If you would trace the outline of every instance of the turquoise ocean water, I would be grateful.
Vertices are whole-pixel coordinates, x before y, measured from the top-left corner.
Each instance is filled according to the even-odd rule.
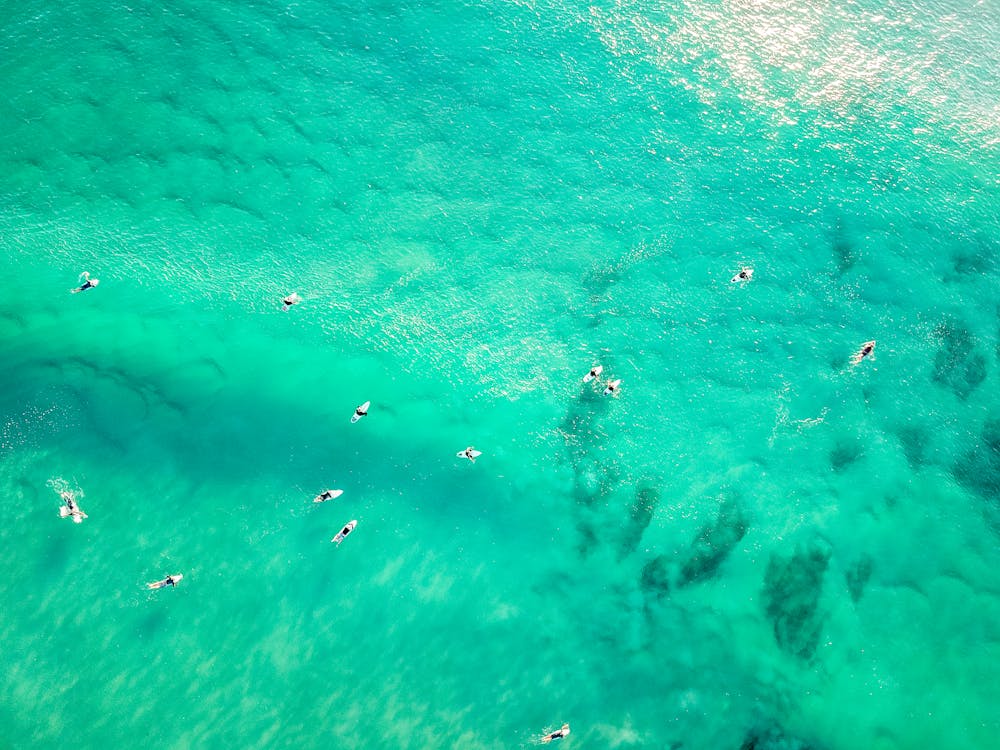
[[[568,721],[567,748],[819,750],[996,747],[1000,731],[1000,103],[1000,5],[994,0],[734,0],[338,2],[22,2],[1,8],[0,245],[5,263],[0,310],[0,748],[521,748]],[[80,526],[58,518],[60,488],[76,489],[89,518]],[[580,381],[594,363],[623,383],[613,399]],[[878,340],[875,357],[852,369],[849,357],[868,339]],[[183,572],[178,588],[147,592],[144,582]],[[70,296],[83,269],[101,280],[100,288]],[[338,549],[329,538],[352,517],[359,527]],[[310,499],[327,486],[345,490],[340,499],[316,506]],[[454,456],[470,443],[485,454],[473,465]],[[729,283],[742,264],[755,267],[752,284]],[[370,416],[351,426],[352,409],[370,398]],[[283,314],[280,299],[295,290],[305,301]]]

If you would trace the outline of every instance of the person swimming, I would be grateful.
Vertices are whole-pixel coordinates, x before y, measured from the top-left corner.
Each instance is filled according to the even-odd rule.
[[[148,589],[159,589],[168,586],[175,587],[179,581],[183,578],[183,574],[177,574],[175,575],[169,575],[164,579],[146,584]]]
[[[554,740],[564,738],[570,734],[570,728],[568,724],[564,724],[561,728],[541,738],[541,743],[548,743]]]
[[[81,523],[83,519],[88,517],[80,508],[75,499],[75,495],[69,490],[60,492],[60,496],[65,504],[60,510],[60,517],[72,517],[75,523]]]
[[[873,353],[876,343],[875,339],[865,343],[851,359],[851,365],[857,365],[865,358],[869,356]]]
[[[84,271],[80,276],[79,280],[81,283],[78,288],[70,289],[71,293],[78,293],[97,286],[100,283],[98,279],[91,279],[89,272]]]
[[[749,282],[752,278],[754,272],[752,268],[748,267],[742,267],[738,273],[732,277],[731,281],[732,283],[743,282]]]
[[[301,302],[302,298],[296,293],[294,292],[283,299],[283,309],[286,311],[292,306]]]

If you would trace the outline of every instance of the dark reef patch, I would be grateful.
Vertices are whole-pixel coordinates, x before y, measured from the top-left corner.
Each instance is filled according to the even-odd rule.
[[[135,628],[135,633],[138,638],[147,638],[152,637],[159,633],[167,622],[167,612],[162,609],[154,609],[145,614],[136,621]]]
[[[598,458],[601,454],[595,449],[607,435],[600,427],[601,418],[608,412],[609,401],[601,396],[597,388],[584,387],[579,395],[572,401],[559,425],[558,431],[564,441],[567,459],[573,471],[572,496],[580,512],[576,524],[580,536],[578,548],[580,556],[586,556],[594,545],[611,538],[616,538],[620,532],[620,524],[609,533],[589,517],[588,510],[593,508],[613,494],[617,488],[620,479],[618,469],[613,461],[606,462]],[[638,538],[643,533],[639,529]]]
[[[575,467],[590,451],[603,435],[597,428],[598,419],[608,411],[608,400],[603,398],[593,389],[588,388],[572,401],[559,425],[559,431],[565,442],[568,455]]]
[[[952,472],[957,482],[995,504],[1000,504],[1000,419],[993,418],[986,421],[982,429],[980,443],[960,458]]]
[[[995,356],[996,360],[1000,363],[1000,305],[998,305],[997,310],[997,328],[996,333]]]
[[[967,327],[955,320],[947,320],[935,328],[934,336],[939,340],[939,347],[935,357],[932,377],[934,381],[952,390],[958,398],[964,400],[985,380],[987,373],[987,357],[977,349],[975,340]]]
[[[576,461],[574,467],[573,496],[577,503],[586,507],[590,507],[611,494],[617,485],[618,473],[614,468],[595,459]]]
[[[668,595],[670,590],[669,573],[666,555],[660,555],[650,560],[643,568],[640,579],[640,586],[644,592],[659,599]]]
[[[817,750],[814,746],[796,738],[790,736],[778,729],[771,729],[764,731],[753,731],[748,733],[740,746],[740,750]]]
[[[618,557],[623,558],[635,550],[640,542],[645,531],[652,521],[660,500],[660,492],[656,487],[648,484],[641,484],[636,490],[634,499],[630,509],[629,522],[626,527]]]
[[[585,557],[591,548],[598,543],[599,539],[596,531],[592,523],[586,520],[580,520],[577,524],[577,529],[579,536],[578,551],[579,557]]]
[[[955,275],[964,275],[978,276],[990,273],[996,263],[996,259],[1000,256],[1000,241],[992,237],[980,235],[972,237],[967,237],[954,252],[951,258]]]
[[[896,430],[904,454],[911,468],[917,469],[924,465],[929,455],[928,445],[930,440],[930,435],[927,431],[912,425],[904,425]]]
[[[974,250],[969,248],[961,250],[953,256],[952,261],[955,273],[961,275],[979,275],[985,273],[992,265],[992,263],[983,252],[983,248],[979,247]]]
[[[582,284],[591,294],[593,298],[597,298],[606,294],[611,287],[620,280],[620,268],[615,264],[607,264],[603,266],[596,266],[590,269],[584,276],[582,280]]]
[[[577,503],[589,507],[612,492],[617,482],[617,471],[592,456],[592,449],[603,435],[596,427],[597,419],[607,411],[608,403],[593,389],[587,388],[571,404],[559,425],[559,431],[565,441],[566,451],[574,472],[573,493]]]
[[[845,470],[858,461],[864,454],[863,448],[859,442],[853,441],[839,440],[830,453],[830,464],[833,471],[839,473]]]
[[[691,553],[682,566],[678,585],[683,586],[709,578],[714,575],[722,563],[747,533],[748,528],[744,515],[735,500],[727,498],[721,502],[718,515],[713,523],[704,526],[692,544]]]
[[[781,648],[791,654],[804,659],[811,657],[817,645],[821,624],[817,611],[822,589],[824,576],[829,562],[829,554],[815,546],[787,557],[772,555],[766,572],[762,594],[766,613],[773,624],[776,641]]]
[[[873,562],[870,556],[866,555],[848,569],[845,576],[848,590],[853,601],[857,603],[863,595],[865,587],[870,579],[872,574]]]
[[[672,578],[676,578],[676,586],[681,587],[703,581],[715,575],[723,562],[739,544],[748,531],[748,523],[737,501],[732,498],[722,498],[718,514],[713,522],[704,525],[691,544],[690,550],[684,558],[678,573],[671,563],[672,556],[661,554],[651,559],[644,565],[640,577],[640,587],[645,594],[658,600],[670,594]]]
[[[851,269],[856,262],[857,258],[856,252],[843,226],[842,221],[838,219],[835,225],[830,232],[830,240],[831,248],[836,259],[839,272],[843,273]]]

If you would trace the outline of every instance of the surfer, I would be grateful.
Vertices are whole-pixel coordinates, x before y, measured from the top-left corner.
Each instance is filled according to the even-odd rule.
[[[851,361],[852,365],[857,365],[865,358],[872,354],[876,344],[876,340],[872,340],[865,343],[853,357]]]
[[[81,282],[78,288],[70,289],[71,293],[78,293],[97,286],[99,283],[99,279],[91,279],[89,272],[84,271],[80,276],[79,281]]]
[[[341,490],[325,490],[314,498],[314,503],[319,503],[339,497],[344,492]]]
[[[613,395],[617,393],[621,380],[617,380],[609,381],[602,395]]]
[[[370,405],[370,401],[357,407],[351,420],[352,423],[355,423],[368,414],[368,409]]]
[[[339,531],[331,541],[335,543],[339,546],[342,541],[353,531],[357,524],[357,520],[352,520]]]
[[[283,310],[287,311],[290,307],[301,302],[302,298],[296,293],[294,292],[283,299]]]
[[[583,381],[585,383],[589,382],[600,376],[603,371],[603,367],[601,365],[597,365],[590,370],[587,375],[584,376]]]
[[[748,267],[742,267],[738,273],[732,277],[731,281],[732,283],[743,282],[749,282],[752,278],[754,272],[752,268]]]
[[[76,502],[74,494],[69,491],[63,491],[59,494],[65,505],[60,510],[60,517],[72,517],[75,523],[81,523],[87,516],[80,508]]]
[[[564,724],[561,728],[541,738],[541,743],[548,743],[554,740],[564,738],[570,734],[570,728],[568,724]]]
[[[179,581],[183,578],[183,574],[177,574],[175,575],[169,575],[165,578],[159,581],[153,582],[146,584],[148,589],[159,589],[168,586],[175,587]]]
[[[469,446],[458,455],[467,459],[474,463],[477,456],[481,455],[481,452],[477,451],[471,446]]]

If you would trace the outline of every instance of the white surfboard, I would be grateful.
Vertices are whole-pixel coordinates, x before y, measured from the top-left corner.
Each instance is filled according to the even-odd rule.
[[[546,744],[558,739],[562,739],[570,734],[570,729],[569,724],[564,724],[560,729],[545,736],[540,739],[540,743]]]
[[[367,412],[370,406],[371,401],[366,401],[356,409],[354,413],[351,418],[351,424],[358,422],[362,417],[367,415]]]
[[[616,392],[621,382],[619,378],[618,380],[610,381],[602,394],[607,395],[612,394]]]
[[[732,277],[731,282],[733,283],[742,282],[749,282],[752,278],[754,270],[749,267],[742,267],[739,272]]]
[[[851,361],[852,365],[857,365],[866,357],[873,355],[876,344],[876,340],[872,340],[865,343],[852,358]]]
[[[162,580],[146,584],[148,589],[159,589],[168,586],[172,580],[174,585],[184,578],[182,574],[174,574]]]
[[[82,523],[83,519],[89,517],[77,506],[75,511],[66,505],[65,505],[60,508],[60,517],[63,518],[70,516],[72,516],[74,523]]]
[[[603,371],[603,366],[599,365],[591,370],[588,374],[583,377],[583,382],[587,383],[593,380],[601,375]]]
[[[482,452],[474,449],[470,447],[462,451],[460,451],[455,455],[460,458],[466,458],[474,462],[475,459],[482,455]]]
[[[327,490],[315,497],[313,501],[315,503],[320,503],[340,497],[343,493],[343,490],[338,489],[336,490]]]
[[[342,541],[354,530],[357,524],[357,520],[352,520],[342,528],[331,541],[339,546]]]

